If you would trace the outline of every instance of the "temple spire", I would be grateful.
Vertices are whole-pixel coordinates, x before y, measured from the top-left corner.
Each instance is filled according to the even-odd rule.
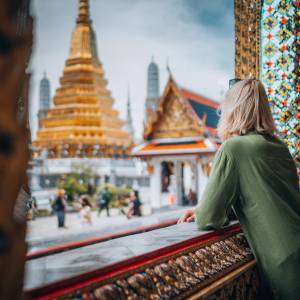
[[[134,141],[134,132],[133,123],[131,107],[130,92],[129,86],[128,85],[127,100],[127,110],[126,127],[127,131],[128,131],[133,139]]]
[[[169,59],[167,56],[166,68],[169,75],[169,79],[173,80],[172,72],[169,64]]]
[[[40,82],[40,96],[39,105],[38,118],[39,128],[41,128],[42,121],[47,115],[49,108],[50,110],[51,102],[50,83],[50,82],[47,77],[46,72],[44,70],[43,77]]]
[[[69,57],[71,59],[77,58],[91,59],[91,58],[98,62],[98,57],[96,43],[96,36],[94,32],[91,24],[92,22],[90,18],[89,11],[89,0],[79,0],[79,13],[77,19],[76,25],[72,35],[70,52]]]
[[[151,58],[151,62],[148,67],[147,74],[147,92],[145,112],[145,121],[147,121],[148,115],[150,109],[152,112],[156,111],[158,99],[159,99],[159,70],[158,65],[155,63],[153,55]]]
[[[60,84],[53,99],[54,107],[49,109],[48,113],[42,120],[40,129],[37,134],[37,138],[33,145],[39,149],[48,149],[50,157],[81,157],[84,153],[88,156],[100,155],[99,149],[99,145],[104,146],[104,150],[100,153],[105,157],[112,157],[116,151],[120,151],[121,147],[127,154],[132,141],[129,133],[123,130],[124,122],[119,117],[118,112],[113,107],[114,100],[107,86],[104,69],[98,58],[96,44],[96,35],[92,28],[89,13],[88,0],[79,0],[79,13],[75,27],[72,34],[70,52],[65,64],[64,70],[60,80]]]
[[[79,14],[77,20],[77,24],[87,24],[91,22],[90,18],[89,9],[89,0],[79,0]]]

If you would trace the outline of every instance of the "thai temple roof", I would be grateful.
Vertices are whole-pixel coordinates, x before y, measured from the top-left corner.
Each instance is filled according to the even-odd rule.
[[[205,113],[206,117],[206,123],[207,127],[213,128],[217,128],[218,120],[217,110],[219,106],[219,103],[210,99],[207,98],[199,94],[197,94],[189,90],[181,88],[181,93],[184,98],[189,102],[196,113],[200,119],[202,119]]]
[[[163,94],[160,98],[156,112],[150,113],[144,132],[144,136],[145,142],[134,148],[132,152],[134,156],[143,157],[151,156],[201,154],[205,154],[214,153],[218,147],[218,141],[216,138],[216,131],[218,120],[217,110],[219,106],[219,103],[201,95],[179,86],[170,75],[169,81],[166,86]]]
[[[134,148],[133,155],[137,157],[159,156],[172,155],[177,155],[206,154],[214,153],[218,147],[208,139],[196,138],[186,139],[188,138],[174,138],[172,139],[156,139],[149,141],[147,141],[139,146]]]

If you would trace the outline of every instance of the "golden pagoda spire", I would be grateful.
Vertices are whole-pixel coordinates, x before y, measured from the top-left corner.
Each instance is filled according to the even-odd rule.
[[[60,81],[60,85],[56,92],[53,100],[54,106],[48,112],[48,116],[41,120],[41,127],[37,134],[37,138],[34,144],[38,149],[48,149],[51,157],[77,157],[78,153],[85,151],[85,156],[93,156],[100,149],[103,156],[115,155],[116,149],[120,152],[128,152],[132,142],[130,135],[123,129],[124,123],[119,117],[117,112],[113,107],[114,100],[108,90],[103,68],[98,57],[96,43],[96,36],[91,24],[92,23],[89,14],[89,5],[88,0],[79,0],[79,13],[77,19],[75,28],[72,34],[70,52]]]
[[[89,11],[89,4],[88,0],[79,0],[79,10],[75,28],[72,35],[70,52],[69,59],[93,59],[98,61],[97,51],[96,46],[95,34],[92,28],[91,24],[92,22],[90,18]]]
[[[79,12],[77,20],[77,24],[89,24],[91,22],[89,14],[89,4],[88,0],[79,0]]]

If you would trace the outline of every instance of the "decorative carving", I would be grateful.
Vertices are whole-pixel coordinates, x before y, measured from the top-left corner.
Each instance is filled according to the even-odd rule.
[[[0,193],[0,277],[0,299],[21,299],[25,258],[27,249],[25,241],[26,231],[26,204],[28,188],[26,174],[29,155],[28,146],[30,142],[28,123],[28,93],[30,76],[26,71],[31,56],[33,35],[33,20],[30,14],[30,0],[13,1],[9,0],[0,0],[0,7],[0,121],[0,166],[1,170]]]
[[[150,159],[149,161],[148,159],[147,164],[147,171],[149,175],[152,175],[154,171],[154,167]]]
[[[199,121],[194,118],[189,110],[188,105],[177,96],[172,93],[166,100],[163,106],[163,110],[164,112],[160,119],[156,123],[153,128],[153,138],[172,138],[185,137],[198,136],[202,129]]]
[[[300,50],[300,1],[274,0],[272,1],[264,1],[262,6],[261,27],[261,79],[266,88],[272,113],[281,139],[285,141],[298,167],[298,171],[300,176],[300,149],[299,145],[300,139],[300,134],[298,130],[299,126],[300,98]]]
[[[183,253],[179,253],[170,257],[166,257],[163,261],[150,263],[140,267],[138,272],[129,274],[125,273],[119,275],[115,278],[109,278],[103,286],[91,288],[91,290],[76,294],[76,296],[68,295],[68,298],[73,299],[80,296],[84,299],[99,299],[103,300],[124,299],[151,299],[155,300],[162,299],[186,299],[190,297],[192,299],[228,299],[232,296],[237,297],[234,299],[254,299],[257,294],[259,284],[257,272],[251,251],[242,233],[204,245],[199,245]],[[219,280],[224,282],[218,289],[213,285],[209,285]],[[201,297],[196,297],[197,294],[201,294]]]
[[[157,110],[156,112],[149,112],[147,123],[145,127],[144,134],[144,139],[155,138],[169,138],[192,137],[201,135],[204,132],[205,122],[198,117],[186,99],[184,99],[172,78],[170,78],[163,95],[160,99]]]
[[[259,281],[258,272],[256,268],[249,270],[233,280],[229,282],[225,286],[221,288],[211,295],[205,298],[205,300],[217,300],[240,299],[256,299],[258,293],[259,287]],[[190,298],[193,299],[203,299],[201,298]]]
[[[260,22],[261,0],[234,0],[235,18],[235,77],[243,79],[249,77],[254,77],[259,78],[259,74],[260,70],[259,68],[260,60]]]
[[[299,114],[300,84],[299,67],[300,23],[299,1],[274,0],[270,1],[252,0],[235,0],[235,78],[257,77],[261,79],[266,88],[269,99],[271,109],[278,129],[278,133],[288,146],[298,168],[298,173],[300,176],[300,156],[299,145],[300,135],[297,127],[299,123]]]

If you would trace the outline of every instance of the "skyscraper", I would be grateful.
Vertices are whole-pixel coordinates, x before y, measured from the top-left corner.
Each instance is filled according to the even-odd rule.
[[[41,120],[46,117],[51,105],[51,101],[50,82],[46,76],[46,72],[45,71],[42,80],[41,78],[40,85],[40,91],[39,89],[40,94],[39,105],[38,117],[39,129],[41,126]]]
[[[157,102],[159,97],[159,69],[157,65],[154,61],[154,59],[152,56],[152,60],[148,67],[147,76],[147,90],[146,107],[145,111],[146,117],[145,115],[145,120],[147,120],[147,114],[149,110],[154,111],[156,111]]]

